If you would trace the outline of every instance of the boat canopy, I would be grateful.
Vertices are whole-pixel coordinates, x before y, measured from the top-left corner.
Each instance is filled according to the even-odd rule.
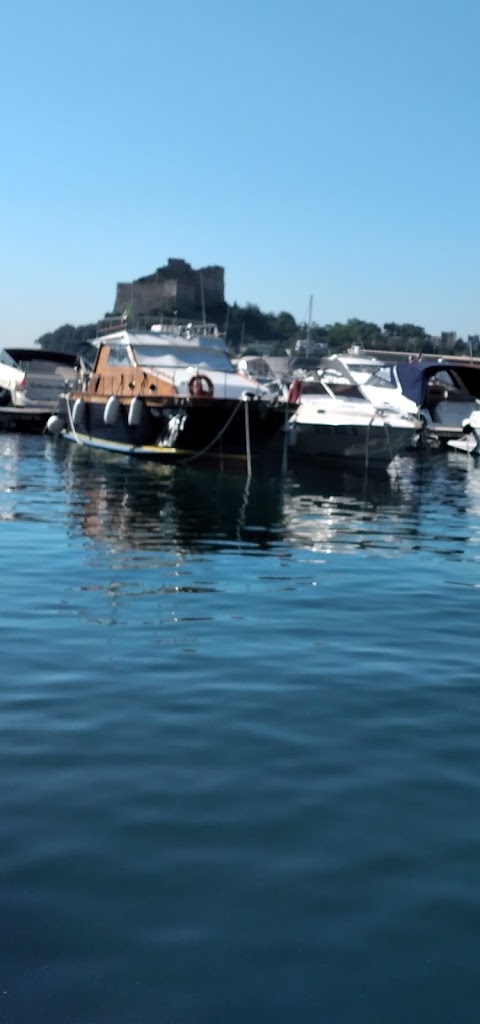
[[[137,365],[141,367],[175,368],[192,366],[229,373],[234,373],[234,368],[230,360],[225,352],[214,347],[173,344],[147,344],[138,342],[132,338],[132,349]]]
[[[467,391],[475,397],[480,397],[480,367],[469,364],[460,364],[453,362],[423,361],[396,363],[396,372],[404,395],[420,407],[426,402],[428,382],[432,377],[446,371],[451,378],[452,385],[456,383],[458,387]]]
[[[54,362],[66,366],[75,367],[78,361],[78,355],[66,352],[55,351],[38,347],[19,348],[15,347],[7,347],[1,352],[5,362],[11,363],[11,365],[18,365],[33,361],[44,361],[48,363]]]

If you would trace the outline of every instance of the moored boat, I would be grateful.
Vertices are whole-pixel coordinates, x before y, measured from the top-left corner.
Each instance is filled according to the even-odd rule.
[[[438,445],[462,440],[466,421],[480,409],[480,366],[453,360],[423,360],[415,358],[411,361],[393,364],[384,364],[377,368],[368,381],[362,385],[362,394],[375,405],[418,416],[425,425],[421,435],[426,442]]]
[[[293,406],[277,401],[268,390],[253,379],[237,373],[227,353],[225,340],[215,325],[165,320],[159,323],[125,323],[121,318],[111,318],[100,325],[98,337],[92,342],[97,350],[93,369],[83,368],[76,387],[61,396],[56,413],[47,424],[50,433],[59,434],[78,444],[169,462],[193,461],[201,457],[216,460],[246,460],[248,466],[277,443],[281,449],[282,429]]]
[[[297,393],[300,399],[298,406],[290,420],[290,445],[293,456],[303,460],[324,459],[386,467],[397,454],[408,449],[421,426],[418,418],[389,409],[376,408],[364,398],[355,382],[350,378],[347,372],[331,368],[310,373],[302,380],[298,381]]]

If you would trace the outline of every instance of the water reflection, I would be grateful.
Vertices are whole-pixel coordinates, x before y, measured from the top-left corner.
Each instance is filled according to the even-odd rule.
[[[396,557],[406,551],[427,550],[451,557],[461,557],[479,542],[480,484],[480,464],[462,453],[451,452],[438,454],[413,454],[397,460],[390,476],[365,480],[360,476],[349,475],[322,477],[314,487],[312,478],[299,479],[286,502],[285,513],[291,543],[326,552],[334,549],[346,551],[369,550],[381,551],[384,556]]]
[[[421,489],[409,462],[392,474],[365,478],[360,474],[313,469],[290,472],[285,479],[256,477],[249,480],[226,473],[133,462],[72,447],[56,446],[55,457],[64,481],[70,517],[75,529],[79,524],[87,536],[114,549],[154,550],[173,547],[188,550],[223,548],[230,546],[268,550],[277,545],[298,546],[329,552],[333,547],[350,550],[366,547],[387,549],[392,543],[400,520],[406,521],[406,536],[415,536],[415,518],[419,509]]]
[[[248,478],[225,473],[126,460],[76,448],[58,447],[55,455],[64,480],[71,517],[76,526],[80,523],[84,533],[115,548],[152,550],[175,547],[193,549],[243,543],[266,547],[275,542],[281,534],[282,504],[282,485],[280,480],[260,477]]]
[[[384,547],[390,543],[394,532],[394,524],[403,516],[411,517],[416,503],[416,496],[410,485],[407,473],[383,474],[366,478],[360,473],[330,470],[319,474],[313,470],[297,472],[291,477],[289,492],[285,495],[284,512],[286,536],[291,544],[327,553],[333,549],[352,550],[363,546]]]
[[[452,557],[462,557],[466,549],[474,557],[480,537],[480,462],[460,452],[421,455],[417,453],[396,460],[390,472],[365,478],[363,474],[323,467],[290,469],[286,477],[255,476],[249,481],[245,476],[199,469],[148,464],[42,439],[10,434],[0,436],[0,520],[67,521],[69,528],[113,550],[214,549],[268,550],[275,547],[300,548],[327,553],[337,549],[343,552],[374,551],[394,557],[408,550],[433,550]]]

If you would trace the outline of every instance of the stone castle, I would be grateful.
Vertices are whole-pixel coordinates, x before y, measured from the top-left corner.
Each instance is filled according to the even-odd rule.
[[[217,266],[208,266],[195,270],[185,260],[170,258],[166,266],[158,268],[154,273],[140,278],[130,283],[118,283],[113,314],[122,314],[127,308],[136,314],[162,313],[195,319],[202,319],[204,303],[206,316],[213,316],[223,311],[225,306],[224,293],[224,268]]]

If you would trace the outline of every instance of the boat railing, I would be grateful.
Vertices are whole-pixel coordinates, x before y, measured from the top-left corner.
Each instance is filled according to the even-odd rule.
[[[155,334],[167,334],[182,338],[189,338],[197,336],[205,336],[218,339],[223,336],[216,323],[210,322],[201,322],[175,317],[171,317],[147,314],[133,314],[127,310],[122,314],[117,314],[105,317],[97,324],[97,338],[101,338],[120,331],[127,330],[132,333],[149,331]]]

